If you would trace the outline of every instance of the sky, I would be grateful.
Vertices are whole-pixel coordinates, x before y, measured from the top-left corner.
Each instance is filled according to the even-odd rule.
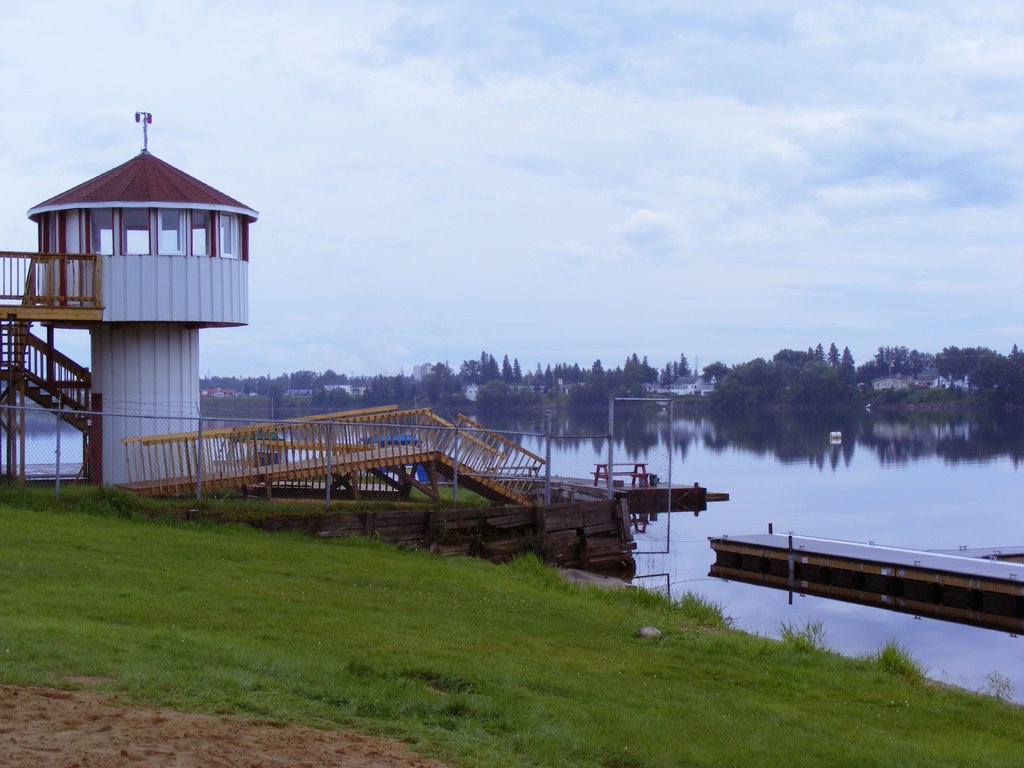
[[[616,365],[635,352],[659,367],[685,353],[691,364],[739,363],[786,348],[848,346],[859,364],[884,344],[938,353],[945,346],[987,346],[1003,353],[1024,340],[1024,8],[1019,2],[786,2],[660,2],[653,0],[534,2],[346,2],[41,0],[5,7],[0,55],[0,250],[35,250],[37,233],[25,213],[31,206],[132,158],[143,146],[135,110],[151,111],[150,152],[261,212],[250,231],[249,326],[201,332],[201,371],[215,375],[272,375],[303,369],[359,374],[411,372],[414,364],[508,355],[527,369],[561,361]],[[79,333],[57,338],[74,358],[87,361],[88,341]]]

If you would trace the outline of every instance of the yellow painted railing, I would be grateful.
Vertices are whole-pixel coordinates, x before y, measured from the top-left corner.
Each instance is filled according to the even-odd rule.
[[[475,468],[480,475],[490,477],[521,493],[527,488],[538,475],[544,464],[544,459],[501,435],[487,429],[483,425],[460,413],[457,417],[458,425],[472,430],[470,434],[489,449],[489,454],[485,455],[485,463]]]
[[[271,422],[213,430],[180,433],[124,439],[129,487],[156,493],[183,492],[195,488],[235,487],[270,482],[302,480],[374,469],[386,469],[442,459],[464,477],[474,478],[499,491],[506,487],[515,496],[521,494],[530,480],[538,476],[544,460],[464,417],[458,426],[435,415],[429,408],[400,411],[390,406],[316,416],[289,422]]]
[[[37,307],[102,308],[99,257],[94,254],[46,254],[0,251],[0,304],[18,304]]]

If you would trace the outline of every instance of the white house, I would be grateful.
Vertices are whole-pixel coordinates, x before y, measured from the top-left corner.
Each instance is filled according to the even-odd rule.
[[[327,384],[323,385],[323,389],[328,392],[333,391],[343,391],[354,396],[360,396],[364,394],[366,387],[358,385],[333,383],[335,384]]]
[[[914,386],[921,388],[940,388],[947,389],[952,385],[948,378],[943,376],[935,369],[929,369],[921,372],[914,380]]]
[[[702,376],[686,376],[677,378],[667,389],[668,393],[679,395],[687,395],[698,394],[703,396],[714,390],[714,387],[717,382],[714,376],[707,382]]]
[[[872,380],[871,384],[874,391],[902,390],[910,388],[913,383],[912,377],[901,374],[879,377]]]

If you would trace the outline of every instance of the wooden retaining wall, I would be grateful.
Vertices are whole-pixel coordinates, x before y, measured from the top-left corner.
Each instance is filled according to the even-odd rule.
[[[325,513],[315,516],[278,516],[249,521],[250,525],[268,531],[300,531],[324,538],[358,535],[376,538],[406,547],[423,549],[442,554],[460,554],[482,557],[495,562],[504,562],[519,554],[536,553],[546,562],[562,567],[611,572],[634,572],[635,566],[632,553],[636,546],[630,530],[630,517],[625,500],[568,503],[544,506],[491,507],[468,509],[406,510],[383,512],[357,512]]]

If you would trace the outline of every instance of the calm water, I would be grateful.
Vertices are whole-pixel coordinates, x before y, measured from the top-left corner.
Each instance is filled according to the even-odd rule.
[[[720,603],[741,629],[777,637],[780,624],[821,620],[829,647],[850,655],[874,653],[890,638],[902,643],[934,678],[975,690],[988,690],[993,671],[1012,683],[1014,699],[1024,702],[1024,637],[813,597],[795,597],[791,606],[786,592],[707,577],[713,558],[708,537],[766,532],[770,522],[776,531],[923,549],[1024,545],[1021,502],[1024,485],[1024,419],[1017,416],[946,415],[914,416],[865,415],[841,418],[770,414],[759,417],[725,421],[706,416],[683,415],[674,417],[672,474],[674,483],[699,482],[710,489],[729,492],[731,501],[712,505],[696,519],[688,513],[663,516],[638,538],[640,551],[668,550],[667,554],[639,554],[638,574],[667,574],[637,580],[645,585],[670,589],[673,595],[692,590]],[[668,414],[647,407],[639,412],[616,411],[614,461],[643,460],[664,479],[668,474]],[[608,454],[605,440],[554,441],[551,466],[556,474],[583,476]],[[607,415],[587,420],[556,419],[554,433],[608,434]],[[496,418],[481,417],[490,426],[543,432],[540,421],[498,424]],[[543,455],[542,442],[524,434],[523,443]],[[829,446],[828,433],[842,430],[843,445]]]

